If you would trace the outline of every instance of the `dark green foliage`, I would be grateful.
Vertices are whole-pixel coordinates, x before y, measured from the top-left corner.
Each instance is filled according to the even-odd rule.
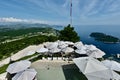
[[[63,29],[65,30],[61,30],[60,33],[59,38],[60,40],[69,41],[76,42],[80,40],[80,38],[76,32],[74,31],[74,27],[71,27],[70,24],[68,26]]]
[[[6,30],[2,29],[5,31],[0,31],[0,36],[9,36],[13,37],[18,36],[29,34],[31,33],[32,34],[39,32],[44,32],[42,33],[46,32],[44,33],[50,33],[54,30],[53,29],[48,27],[49,28],[32,28],[18,29],[14,29]]]
[[[30,60],[32,62],[34,62],[38,60],[42,59],[42,55],[40,55]]]
[[[6,72],[6,70],[9,65],[10,64],[7,64],[1,67],[0,68],[0,74]]]
[[[54,41],[58,40],[56,36],[51,36],[40,35],[32,37],[27,37],[23,39],[15,41],[14,41],[7,43],[1,43],[0,46],[0,59],[2,59],[11,55],[12,54],[13,54],[19,51],[20,50],[21,50],[30,45],[32,45],[37,44],[35,45],[40,44],[42,44],[40,43],[51,41],[51,42]]]
[[[8,29],[4,28],[0,28],[0,42],[2,42],[8,39],[10,40],[20,36],[24,36],[23,37],[27,35],[28,36],[35,35],[39,33],[40,32],[45,33],[49,33],[47,34],[52,33],[56,34],[58,32],[54,29],[49,27],[44,28],[40,27],[41,28],[37,27],[39,28],[25,28],[21,29],[23,28],[17,29],[10,29],[6,28]]]
[[[90,36],[95,38],[95,40],[104,42],[105,43],[115,43],[120,42],[120,39],[116,37],[109,35],[107,35],[103,33],[93,32],[95,33],[91,33]]]

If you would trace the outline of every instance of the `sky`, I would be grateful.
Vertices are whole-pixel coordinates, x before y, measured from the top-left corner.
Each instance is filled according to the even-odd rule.
[[[53,24],[57,24],[66,25],[70,23],[70,0],[0,0],[0,22],[19,22],[36,23],[40,23]],[[73,25],[120,25],[120,0],[72,0],[73,4],[73,21]]]

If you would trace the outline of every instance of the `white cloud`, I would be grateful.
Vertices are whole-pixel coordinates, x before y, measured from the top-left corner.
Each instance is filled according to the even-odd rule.
[[[38,20],[30,19],[22,19],[11,17],[7,17],[9,18],[0,18],[0,22],[18,22],[22,23],[20,22],[31,23],[51,23],[47,21]]]
[[[11,17],[6,18],[8,17],[3,17],[5,18],[0,18],[0,23],[31,23],[35,24],[33,23],[45,24],[58,25],[64,25],[69,22],[66,21],[62,22],[58,21],[51,21],[53,20],[49,21],[44,20],[30,19],[22,19]]]
[[[10,17],[8,18],[0,18],[0,22],[27,22],[27,20],[18,19],[16,18]]]

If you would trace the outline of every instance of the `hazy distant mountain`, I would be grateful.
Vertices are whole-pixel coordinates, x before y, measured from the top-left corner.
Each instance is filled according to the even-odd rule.
[[[64,27],[60,25],[53,25],[45,24],[41,24],[35,23],[35,24],[21,23],[4,23],[6,24],[2,23],[0,24],[0,28],[15,28],[13,29],[21,28],[25,28],[38,27],[51,27],[53,28]]]

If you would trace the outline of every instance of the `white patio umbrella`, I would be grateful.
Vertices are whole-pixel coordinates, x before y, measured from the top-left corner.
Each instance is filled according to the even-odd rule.
[[[104,52],[98,49],[90,51],[87,51],[87,55],[90,57],[98,58],[102,58],[105,54]]]
[[[81,54],[86,54],[87,56],[87,52],[84,50],[76,49],[78,50],[75,50],[76,53]]]
[[[68,43],[67,45],[64,41],[59,41],[58,44],[58,48],[62,49],[68,47]]]
[[[74,51],[74,49],[70,47],[65,47],[67,48],[62,49],[62,52],[66,53],[70,53]]]
[[[87,54],[86,48],[83,44],[83,47],[82,45],[80,49],[80,46],[79,49],[76,49],[75,52],[79,54]]]
[[[93,58],[89,57],[83,57],[81,58],[77,58],[73,59],[74,63],[77,65],[80,70],[88,79],[89,80],[109,80],[114,79],[119,80],[120,79],[120,75],[119,75],[113,71],[104,66],[103,63],[102,63],[99,61]]]
[[[40,53],[44,53],[48,52],[48,49],[46,48],[41,48],[36,51],[36,52]]]
[[[63,41],[57,41],[58,45],[61,45],[66,43]]]
[[[82,46],[84,46],[82,42],[78,42],[74,43],[74,45],[77,49],[81,49]]]
[[[65,44],[70,45],[74,45],[74,43],[69,41],[65,41]]]
[[[61,44],[63,45],[59,45],[58,48],[62,49],[68,47],[68,45],[66,44]]]
[[[101,62],[107,67],[112,70],[119,71],[120,71],[120,63],[117,62],[112,60],[105,60]]]
[[[97,48],[95,47],[97,46],[91,45],[85,45],[87,54],[88,56],[96,58],[101,58],[106,54],[104,52]]]
[[[96,46],[92,45],[85,45],[87,51],[88,50],[92,50],[90,51],[95,50],[97,49]]]
[[[48,51],[51,53],[57,53],[61,52],[61,49],[58,48],[54,48]]]
[[[120,75],[115,72],[111,70],[105,70],[107,71],[103,71],[99,73],[97,73],[97,72],[93,74],[89,74],[85,75],[88,79],[89,80],[120,80]],[[102,74],[102,75],[101,76],[101,74]],[[99,75],[99,76],[98,77],[98,75]],[[103,75],[104,75],[104,76],[103,77]],[[108,77],[107,78],[107,76],[108,76]]]
[[[48,44],[47,43],[46,48],[51,49],[58,47],[58,42],[53,42]]]
[[[29,67],[31,66],[31,62],[27,60],[21,60],[23,61],[16,62],[9,65],[6,71],[10,73],[10,74],[17,73],[21,71],[25,70]]]
[[[26,70],[18,73],[11,79],[14,80],[33,80],[35,77],[37,73],[35,70],[36,69],[26,69]]]

